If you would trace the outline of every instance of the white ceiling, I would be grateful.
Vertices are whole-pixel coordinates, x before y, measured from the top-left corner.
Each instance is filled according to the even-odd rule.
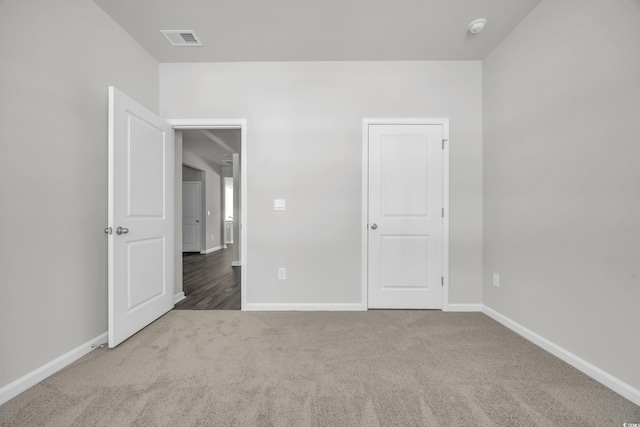
[[[305,61],[384,60],[481,60],[542,0],[246,0],[93,0],[160,62]],[[204,47],[171,47],[159,30],[194,30],[202,42]],[[484,32],[474,36],[467,32],[467,25],[476,18],[486,18],[488,23]]]
[[[240,154],[241,144],[241,131],[238,129],[221,129],[213,130],[208,131],[233,150],[229,150],[224,148],[213,140],[205,135],[201,130],[183,130],[183,149],[191,152],[197,155],[212,165],[223,166],[230,166],[223,161],[226,160],[231,160],[234,151]]]

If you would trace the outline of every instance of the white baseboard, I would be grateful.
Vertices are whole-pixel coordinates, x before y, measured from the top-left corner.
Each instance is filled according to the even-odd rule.
[[[173,300],[174,305],[181,301],[185,299],[186,297],[183,291],[179,293],[175,294]]]
[[[290,303],[247,303],[246,307],[246,311],[367,311],[366,307],[359,303]]]
[[[563,348],[492,309],[483,305],[483,313],[535,344],[602,384],[634,403],[640,406],[640,390],[633,387]]]
[[[241,261],[232,261],[232,264],[230,265],[235,266],[240,266],[242,265]]]
[[[57,358],[1,388],[0,389],[0,406],[57,372],[89,353],[95,349],[94,345],[99,346],[107,343],[108,333],[106,332],[97,337],[88,341],[76,348]]]
[[[206,249],[201,251],[200,254],[206,254],[214,252],[218,250],[224,249],[226,247],[222,246],[217,246],[217,247]]]
[[[442,310],[448,312],[483,312],[483,304],[448,304],[448,306]]]

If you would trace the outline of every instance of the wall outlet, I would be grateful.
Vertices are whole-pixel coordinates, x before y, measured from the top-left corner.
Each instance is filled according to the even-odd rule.
[[[286,268],[281,268],[283,267],[279,268],[278,269],[278,279],[281,280],[285,280],[286,278]]]
[[[493,286],[496,287],[500,287],[500,278],[498,273],[493,273],[492,282]]]

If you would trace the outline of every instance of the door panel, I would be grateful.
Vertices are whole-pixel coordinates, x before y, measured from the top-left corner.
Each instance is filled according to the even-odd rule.
[[[442,275],[443,199],[442,186],[443,182],[442,125],[368,125],[369,139],[368,274],[368,308],[442,308],[441,279]]]
[[[128,175],[128,196],[127,200],[129,217],[144,218],[164,218],[165,211],[164,200],[165,196],[164,179],[165,170],[164,165],[164,155],[166,151],[165,130],[147,122],[131,112],[128,112],[128,122],[129,136],[127,140],[127,149],[129,154]]]
[[[428,179],[426,166],[428,162],[428,145],[424,137],[411,135],[403,136],[381,135],[381,173],[380,182],[382,186],[381,202],[383,215],[387,217],[394,216],[426,216],[428,209]],[[406,187],[408,182],[411,187],[411,191],[401,191]]]
[[[165,313],[173,307],[173,160],[174,150],[173,131],[170,125],[114,88],[109,87],[109,224],[113,232],[109,236],[109,266],[108,270],[109,294],[109,346],[114,347]]]
[[[380,286],[382,290],[421,288],[426,288],[428,281],[428,246],[429,242],[427,236],[385,236],[381,237],[381,258],[386,261],[380,264],[381,270]]]
[[[163,296],[165,288],[161,269],[153,268],[153,266],[164,263],[165,243],[165,238],[134,240],[127,242],[127,264],[126,268],[130,273],[127,278],[127,314],[132,311],[155,299]]]

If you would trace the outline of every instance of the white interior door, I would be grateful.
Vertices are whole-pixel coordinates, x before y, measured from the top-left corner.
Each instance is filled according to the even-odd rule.
[[[111,86],[109,92],[109,226],[112,232],[109,236],[108,251],[109,256],[108,267],[109,299],[108,315],[109,329],[109,347],[114,347],[168,311],[173,308],[173,230],[174,224],[173,215],[174,149],[173,130],[169,124]]]
[[[369,183],[368,210],[368,308],[442,309],[443,243],[443,125],[395,124],[391,125],[369,124],[368,129]]]
[[[200,182],[183,182],[182,202],[183,211],[183,252],[200,252],[202,249],[201,240],[201,219],[202,215],[201,206],[201,197],[202,195]]]

